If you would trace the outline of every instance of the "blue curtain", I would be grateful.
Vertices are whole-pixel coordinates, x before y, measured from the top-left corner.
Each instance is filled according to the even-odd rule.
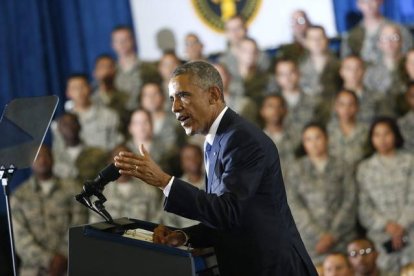
[[[70,73],[77,72],[91,73],[95,57],[102,53],[111,53],[110,37],[111,29],[118,25],[127,25],[132,26],[132,19],[128,0],[52,0],[5,0],[0,2],[0,108],[2,109],[6,103],[16,97],[50,95],[58,95],[61,99],[58,112],[62,111],[65,97],[65,80]],[[0,237],[0,260],[4,259],[4,252],[8,252],[8,237],[2,233]],[[11,184],[12,189],[29,175],[28,170],[18,171]],[[4,196],[0,195],[0,229],[7,229],[4,221],[5,207]],[[8,275],[7,266],[1,261],[0,270],[0,275]]]
[[[412,26],[414,25],[414,0],[383,0],[382,12],[384,16],[390,19],[405,25]],[[339,34],[347,30],[354,26],[361,19],[361,15],[358,10],[356,6],[356,0],[333,0],[334,10],[336,18],[336,23]]]

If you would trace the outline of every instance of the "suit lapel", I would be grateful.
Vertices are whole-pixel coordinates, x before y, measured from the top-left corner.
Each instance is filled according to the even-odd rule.
[[[215,170],[218,158],[220,154],[221,145],[221,141],[228,128],[231,123],[233,118],[236,113],[229,108],[225,113],[220,123],[211,149],[209,161],[208,175],[206,184],[208,182],[207,189],[207,193],[211,193],[215,190],[215,186],[220,185],[220,183],[214,183],[213,181],[215,174]]]

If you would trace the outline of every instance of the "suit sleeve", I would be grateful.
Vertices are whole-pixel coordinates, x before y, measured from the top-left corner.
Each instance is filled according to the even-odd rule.
[[[228,139],[224,136],[225,145],[222,145],[222,156],[218,158],[216,166],[222,166],[222,171],[221,175],[214,175],[213,181],[219,181],[224,187],[225,192],[221,195],[209,194],[179,179],[175,179],[171,188],[170,194],[165,203],[165,210],[193,220],[198,220],[208,227],[219,230],[229,230],[239,226],[247,202],[255,193],[261,181],[265,168],[265,157],[264,152],[259,143],[249,134],[241,130],[237,130],[229,134]]]

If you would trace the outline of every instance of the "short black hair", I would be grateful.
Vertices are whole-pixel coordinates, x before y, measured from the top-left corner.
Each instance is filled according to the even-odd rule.
[[[115,26],[112,30],[112,34],[118,31],[124,30],[129,31],[132,35],[133,33],[133,28],[131,26],[127,25],[119,25]]]
[[[80,72],[76,73],[73,73],[68,76],[67,81],[68,82],[73,79],[78,78],[84,79],[86,83],[90,84],[89,83],[89,79],[87,74],[85,73]]]
[[[338,99],[341,93],[342,94],[347,94],[351,95],[354,99],[357,105],[359,105],[359,99],[356,93],[353,91],[352,90],[343,88],[344,89],[340,89],[337,93],[336,92],[335,99]]]
[[[375,148],[372,142],[373,133],[375,128],[378,124],[384,124],[388,125],[392,132],[393,132],[395,140],[395,148],[399,149],[403,147],[404,143],[404,139],[399,128],[397,123],[395,119],[390,117],[384,116],[380,116],[375,118],[370,127],[369,134],[369,146],[374,153],[375,149]]]
[[[95,64],[94,62],[95,66],[96,66],[99,61],[103,59],[109,59],[115,63],[115,58],[110,54],[105,53],[98,55],[95,59]]]

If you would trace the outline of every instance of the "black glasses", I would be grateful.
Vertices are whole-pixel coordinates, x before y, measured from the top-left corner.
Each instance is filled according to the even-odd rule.
[[[348,254],[349,257],[357,257],[358,255],[362,256],[371,254],[371,253],[375,251],[373,250],[375,249],[369,247],[367,248],[356,250],[349,251]]]

